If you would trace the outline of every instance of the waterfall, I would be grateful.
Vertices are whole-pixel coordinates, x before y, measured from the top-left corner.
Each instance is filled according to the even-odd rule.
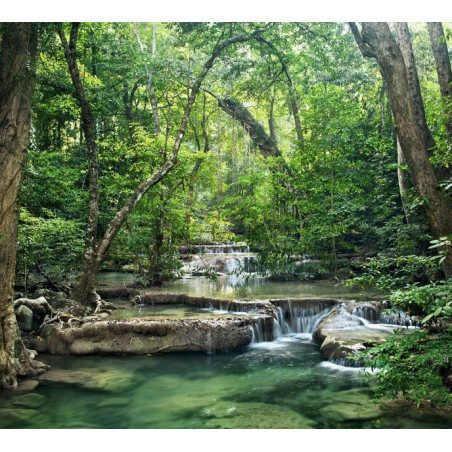
[[[196,245],[189,247],[181,247],[179,251],[185,263],[183,267],[183,271],[189,274],[196,275],[214,272],[221,274],[234,275],[238,275],[242,273],[253,273],[256,269],[257,258],[255,254],[250,252],[249,246],[245,244],[225,244],[221,245]]]
[[[269,341],[269,337],[265,323],[263,319],[259,318],[258,320],[251,325],[252,335],[252,337],[251,344],[255,344]]]
[[[372,324],[378,323],[405,326],[413,326],[418,323],[415,321],[403,311],[391,312],[378,312],[375,307],[367,306],[363,306],[361,307],[355,307],[352,312],[352,314],[358,317],[362,320],[366,320]]]
[[[289,300],[284,306],[275,306],[275,317],[273,321],[273,332],[272,337],[267,333],[261,322],[256,322],[253,326],[253,338],[251,344],[281,339],[285,336],[296,334],[302,335],[310,339],[315,328],[320,319],[331,310],[331,306],[326,306],[320,303],[315,303],[308,306],[297,306]]]
[[[326,307],[321,304],[313,304],[309,306],[296,306],[289,300],[285,308],[281,306],[277,306],[277,321],[282,334],[305,333],[312,334],[318,321],[331,310],[331,307]]]

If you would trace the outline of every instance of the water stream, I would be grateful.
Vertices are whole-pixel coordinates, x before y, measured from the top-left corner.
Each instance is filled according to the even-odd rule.
[[[144,356],[88,356],[82,357],[41,355],[41,359],[51,364],[54,377],[51,383],[41,383],[34,392],[20,396],[0,393],[0,427],[7,428],[452,428],[452,419],[445,419],[432,412],[425,412],[412,408],[399,411],[392,406],[376,405],[371,402],[373,388],[361,378],[359,369],[348,368],[324,361],[317,345],[312,342],[311,335],[315,324],[325,313],[326,307],[296,307],[289,305],[278,309],[278,317],[275,321],[276,341],[267,341],[263,332],[255,331],[255,341],[243,352],[208,354],[168,354]],[[276,294],[281,297],[294,296],[295,284],[274,285],[261,282],[254,284],[248,282],[248,297],[255,298],[272,297]],[[140,307],[145,315],[169,318],[197,316],[204,313],[185,306]],[[297,296],[311,295],[318,290],[324,297],[345,289],[328,285],[314,286],[298,283]],[[170,288],[176,292],[187,292],[196,287],[193,280],[175,282]],[[198,278],[198,284],[211,295],[217,290]],[[221,288],[232,298],[235,293],[224,284]],[[222,314],[209,311],[202,311],[208,316]]]

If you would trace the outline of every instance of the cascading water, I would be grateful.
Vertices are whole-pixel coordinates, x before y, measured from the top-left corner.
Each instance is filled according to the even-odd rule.
[[[180,249],[181,256],[186,262],[182,270],[187,274],[193,275],[214,272],[221,274],[234,275],[241,273],[251,273],[255,271],[256,263],[256,255],[250,252],[248,245],[240,244],[226,244],[222,245],[197,245],[189,248],[185,247]]]
[[[303,333],[307,335],[312,335],[316,325],[321,318],[331,310],[330,306],[326,307],[321,304],[315,304],[308,306],[298,306],[289,301],[286,307],[278,306],[276,310],[276,314],[274,334],[275,338],[285,335],[297,333],[298,334]]]
[[[388,311],[378,312],[375,308],[367,306],[360,307],[353,308],[352,314],[373,324],[377,323],[404,326],[411,327],[416,325],[415,321],[403,311],[392,312]]]
[[[308,305],[299,306],[289,300],[284,306],[275,306],[275,317],[273,320],[273,334],[269,335],[260,323],[253,324],[253,336],[252,345],[261,342],[266,342],[270,340],[277,341],[289,336],[298,336],[298,338],[310,340],[313,332],[319,320],[331,310],[331,306],[326,306],[320,303],[315,303]]]
[[[256,317],[250,327],[252,332],[252,337],[251,346],[259,343],[265,343],[270,341],[274,339],[273,335],[272,330],[264,317]],[[274,328],[273,331],[274,333]]]

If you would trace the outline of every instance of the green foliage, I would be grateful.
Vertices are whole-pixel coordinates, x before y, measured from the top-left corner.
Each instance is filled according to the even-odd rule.
[[[375,378],[376,384],[376,397],[382,397],[386,396],[395,397],[401,394],[407,399],[417,404],[427,400],[432,403],[448,405],[452,404],[452,394],[447,388],[445,384],[446,377],[452,369],[452,329],[449,328],[434,335],[424,330],[413,332],[409,335],[406,330],[397,330],[393,336],[380,345],[372,347],[359,357],[364,360],[366,366],[379,370],[375,375],[368,375],[368,379]]]
[[[429,328],[439,328],[447,325],[448,320],[452,318],[452,280],[448,280],[447,282],[441,281],[423,286],[413,285],[407,287],[393,292],[390,297],[393,307],[407,311],[408,314],[423,317],[422,324]]]
[[[55,217],[42,218],[33,216],[25,209],[21,209],[21,214],[19,228],[19,243],[17,265],[17,274],[26,279],[31,272],[36,272],[38,268],[48,276],[57,280],[61,280],[74,274],[78,269],[84,245],[84,232],[81,224],[73,221]]]
[[[364,287],[367,285],[371,285],[382,291],[389,291],[417,282],[430,282],[434,280],[438,273],[438,264],[430,257],[426,256],[408,255],[393,257],[382,255],[377,256],[379,257],[369,259],[367,263],[363,265],[363,269],[364,273],[347,281],[346,285],[357,285]]]

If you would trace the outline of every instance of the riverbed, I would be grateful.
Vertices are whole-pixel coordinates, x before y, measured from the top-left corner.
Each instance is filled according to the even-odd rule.
[[[452,420],[440,416],[431,411],[426,413],[413,407],[402,411],[372,402],[372,386],[361,378],[364,369],[344,367],[324,361],[317,345],[305,334],[286,334],[274,341],[254,343],[239,352],[204,354],[159,354],[139,356],[60,356],[40,355],[40,359],[51,365],[51,371],[33,392],[21,395],[0,394],[0,427],[7,428],[297,428],[452,428]],[[227,277],[220,286],[205,279],[193,278],[175,282],[161,290],[227,298],[260,298],[300,296],[372,297],[372,293],[365,293],[333,284],[273,283],[262,280],[241,282]],[[145,315],[162,317],[203,315],[184,306],[143,307]],[[121,282],[112,274],[106,278],[112,284],[129,282],[127,278]],[[206,316],[223,314],[203,311]]]

